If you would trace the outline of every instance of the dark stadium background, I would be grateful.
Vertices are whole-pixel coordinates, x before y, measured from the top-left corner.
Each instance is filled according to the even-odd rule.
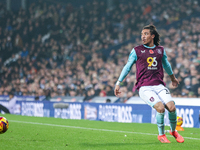
[[[140,32],[143,26],[151,23],[155,24],[161,35],[161,43],[165,48],[174,73],[180,82],[179,88],[175,89],[170,85],[170,78],[166,75],[164,79],[173,97],[195,98],[200,97],[200,29],[199,25],[200,21],[199,17],[200,13],[200,0],[180,0],[176,1],[164,0],[154,0],[152,1],[142,0],[135,1],[123,0],[59,0],[55,1],[51,0],[2,0],[0,8],[1,9],[0,20],[1,35],[0,68],[0,95],[8,95],[9,92],[13,92],[19,96],[33,96],[37,98],[43,96],[48,100],[52,98],[60,96],[65,97],[81,97],[85,102],[90,101],[96,97],[114,96],[113,89],[122,68],[125,64],[132,48],[140,43]],[[116,102],[126,102],[133,96],[138,96],[137,92],[132,93],[132,89],[135,83],[135,69],[134,66],[130,73],[121,85],[122,95]],[[70,14],[72,17],[69,22]],[[22,20],[22,24],[18,22]]]

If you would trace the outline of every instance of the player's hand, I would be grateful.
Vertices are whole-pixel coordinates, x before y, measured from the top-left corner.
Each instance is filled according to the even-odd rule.
[[[120,90],[120,86],[118,85],[116,85],[114,91],[115,96],[119,96],[121,92],[118,90]]]
[[[176,78],[175,78],[170,81],[172,81],[172,85],[175,87],[177,87],[179,83],[178,79]]]

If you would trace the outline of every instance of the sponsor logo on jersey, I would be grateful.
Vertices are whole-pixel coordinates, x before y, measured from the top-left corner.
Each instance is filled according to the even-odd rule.
[[[145,53],[145,50],[142,51],[141,49],[141,53]]]
[[[157,69],[157,65],[158,63],[156,59],[156,57],[149,57],[147,58],[148,68],[150,70],[156,70]]]

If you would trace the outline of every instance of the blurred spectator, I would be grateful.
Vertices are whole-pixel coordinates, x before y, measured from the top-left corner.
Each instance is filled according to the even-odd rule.
[[[111,99],[106,99],[106,103],[111,103]]]
[[[189,94],[190,91],[191,93],[191,83],[190,78],[185,78],[184,80],[184,84],[185,84],[182,89],[182,95],[184,96]]]
[[[15,109],[17,98],[18,97],[14,96],[14,95],[11,91],[9,94],[9,100],[8,105],[5,106],[0,104],[0,114],[2,110],[3,111],[6,113],[13,114]]]
[[[38,101],[39,100],[39,96],[36,96],[35,99],[35,101]]]
[[[113,88],[109,85],[107,87],[106,85],[106,90],[105,91],[107,96],[114,96],[114,92]]]
[[[22,39],[18,33],[15,38],[14,45],[16,47],[22,49],[23,47],[23,43]],[[10,38],[9,37],[9,39],[10,39]]]
[[[22,53],[21,51],[21,55],[22,59],[23,57],[27,57],[28,55],[28,51],[26,47],[24,47]]]
[[[73,97],[76,96],[76,92],[75,89],[70,89],[69,92],[69,96]]]
[[[192,79],[191,90],[194,94],[195,97],[198,97],[198,89],[200,86],[199,82],[196,77],[193,77]]]
[[[89,101],[93,98],[95,97],[95,93],[94,89],[90,88],[92,89],[89,89],[87,90],[85,98],[84,97],[83,101]]]
[[[19,96],[23,96],[23,93],[21,92],[19,87],[18,86],[15,90],[15,91],[14,95]]]
[[[198,96],[200,99],[200,86],[198,89]]]
[[[111,9],[107,8],[104,2],[95,1],[79,8],[75,8],[70,3],[65,6],[42,3],[42,7],[40,4],[29,5],[28,12],[22,9],[15,13],[4,10],[5,6],[1,8],[0,29],[0,52],[1,56],[0,61],[0,94],[7,94],[13,89],[16,95],[45,95],[47,99],[58,95],[69,96],[85,96],[86,100],[91,99],[91,96],[112,96],[117,77],[125,63],[132,48],[136,45],[140,44],[139,38],[140,34],[139,29],[145,25],[151,23],[155,24],[160,30],[162,44],[165,48],[169,60],[176,75],[180,82],[180,86],[176,89],[170,88],[170,83],[168,78],[164,79],[172,93],[173,96],[191,96],[197,96],[200,79],[200,19],[192,16],[200,13],[199,3],[195,1],[181,0],[171,2],[167,0],[159,1],[150,1],[145,0],[135,5],[129,1],[128,3],[120,2],[117,7]],[[122,86],[126,85],[122,92],[122,102],[131,95],[133,87],[135,83],[135,67],[133,66],[129,76],[123,81]],[[184,82],[188,77],[191,83]],[[181,21],[176,24],[175,21]],[[135,91],[134,95],[138,95]],[[189,18],[183,19],[187,16]]]

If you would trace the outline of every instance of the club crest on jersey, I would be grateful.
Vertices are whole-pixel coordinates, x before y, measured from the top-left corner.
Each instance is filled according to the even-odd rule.
[[[160,54],[162,54],[161,49],[157,49],[157,52]]]
[[[148,99],[152,102],[154,102],[154,97],[150,97],[152,98]]]
[[[149,50],[150,55],[151,54],[154,54],[154,51],[153,50]]]

